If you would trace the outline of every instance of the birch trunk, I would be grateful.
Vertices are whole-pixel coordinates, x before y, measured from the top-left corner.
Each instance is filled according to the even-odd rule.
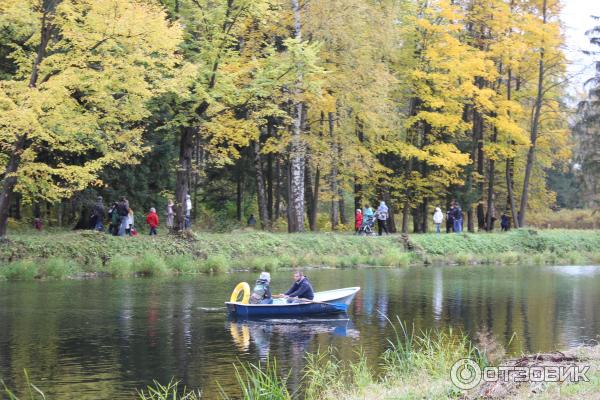
[[[531,126],[530,139],[530,147],[527,154],[527,158],[519,213],[518,218],[519,227],[525,226],[526,220],[526,214],[529,192],[529,186],[532,172],[536,156],[536,144],[539,133],[540,118],[544,95],[545,67],[545,51],[543,46],[540,51],[540,56],[538,70],[537,92],[534,107]],[[547,0],[544,0],[542,5],[543,21],[544,26],[547,22]]]
[[[304,176],[305,166],[305,150],[302,135],[302,123],[304,103],[296,98],[293,108],[293,118],[290,166],[290,196],[288,204],[289,211],[288,216],[289,232],[304,232],[304,224],[305,206],[304,202],[305,188],[304,184],[305,180]],[[301,7],[298,0],[291,0],[294,19],[294,37],[298,40],[302,40]],[[301,89],[303,77],[300,73],[297,78],[296,87],[293,93],[297,96],[301,93]]]

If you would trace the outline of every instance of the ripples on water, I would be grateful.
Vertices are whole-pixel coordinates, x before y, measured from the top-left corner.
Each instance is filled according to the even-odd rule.
[[[211,277],[203,276],[189,278],[0,283],[0,374],[11,386],[22,389],[22,371],[26,367],[31,377],[47,394],[49,399],[132,399],[136,390],[156,379],[166,383],[174,376],[189,386],[202,388],[206,398],[216,398],[218,381],[228,390],[234,386],[232,364],[238,360],[254,362],[275,356],[280,367],[291,371],[290,384],[298,385],[304,352],[336,346],[342,358],[353,358],[360,348],[373,361],[385,350],[388,338],[394,333],[387,319],[398,317],[418,329],[453,327],[474,336],[479,331],[490,332],[514,354],[552,350],[574,346],[596,339],[599,332],[600,267],[468,267],[332,270],[313,270],[308,274],[317,290],[354,286],[362,286],[348,316],[334,318],[245,321],[228,321],[221,306],[239,280],[253,281],[257,274],[243,273]],[[289,272],[273,274],[273,291],[284,291],[289,285]]]

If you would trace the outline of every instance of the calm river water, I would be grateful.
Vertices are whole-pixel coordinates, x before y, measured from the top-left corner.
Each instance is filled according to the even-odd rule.
[[[167,382],[173,377],[191,387],[200,387],[207,399],[218,398],[218,382],[230,393],[235,394],[232,364],[238,360],[255,362],[273,355],[283,369],[292,368],[291,385],[298,382],[304,352],[333,345],[339,348],[343,357],[352,358],[360,348],[373,360],[384,351],[393,330],[385,316],[398,317],[419,329],[452,327],[474,336],[480,331],[491,332],[513,354],[568,348],[597,339],[600,332],[600,267],[519,267],[467,267],[333,270],[309,270],[307,274],[318,291],[355,285],[362,287],[347,317],[335,320],[294,321],[288,320],[242,323],[229,321],[223,312],[206,312],[202,308],[221,307],[238,281],[254,281],[258,274],[251,273],[183,278],[0,283],[0,375],[10,387],[22,390],[24,368],[49,399],[135,399],[135,390],[157,380]],[[273,274],[274,292],[284,291],[291,282],[290,271]]]

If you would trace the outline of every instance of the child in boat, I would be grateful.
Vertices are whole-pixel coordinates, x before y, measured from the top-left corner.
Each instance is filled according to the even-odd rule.
[[[253,292],[250,298],[250,304],[272,304],[273,302],[270,287],[270,281],[271,277],[269,272],[262,272],[259,278],[256,282]]]

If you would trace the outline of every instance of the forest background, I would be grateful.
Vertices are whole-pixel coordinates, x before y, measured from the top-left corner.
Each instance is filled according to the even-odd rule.
[[[175,201],[176,228],[183,229],[185,195],[192,195],[194,230],[230,231],[244,225],[252,213],[264,229],[289,232],[353,229],[354,209],[383,200],[391,207],[391,231],[428,232],[434,207],[447,208],[453,199],[461,203],[467,230],[491,230],[493,219],[506,212],[514,227],[526,226],[595,228],[600,162],[600,66],[587,80],[581,95],[568,90],[575,78],[568,68],[561,1],[553,0],[305,0],[4,0],[0,7],[0,237],[41,217],[47,227],[86,227],[98,195],[108,204],[125,195],[139,218],[154,206],[163,217],[168,199]],[[593,49],[600,45],[600,24],[591,19],[587,37]]]

